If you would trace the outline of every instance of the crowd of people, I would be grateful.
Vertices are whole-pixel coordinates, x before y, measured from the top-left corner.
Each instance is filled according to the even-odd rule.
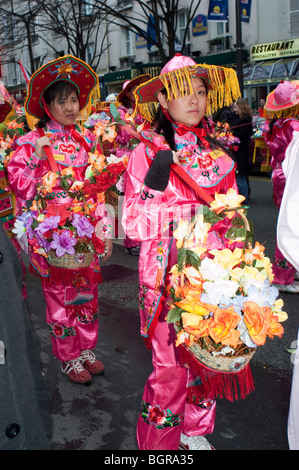
[[[0,248],[7,259],[1,269],[11,270],[19,259],[20,267],[14,274],[17,305],[15,315],[25,316],[20,249],[26,249],[31,270],[40,276],[46,305],[45,319],[50,331],[53,355],[61,362],[61,370],[72,382],[80,384],[91,382],[93,375],[104,373],[104,365],[93,352],[98,340],[98,318],[99,314],[98,285],[101,281],[101,262],[111,257],[113,246],[109,235],[111,222],[105,208],[105,191],[112,183],[104,185],[102,176],[111,175],[112,167],[103,172],[105,156],[96,131],[82,125],[80,113],[102,112],[108,109],[107,103],[114,103],[120,120],[130,126],[119,126],[111,147],[116,159],[126,157],[126,171],[112,180],[114,184],[122,175],[125,199],[121,219],[126,235],[124,246],[128,254],[139,255],[139,282],[141,333],[152,352],[153,371],[147,381],[142,398],[142,409],[137,426],[137,446],[142,450],[213,449],[204,436],[213,432],[217,402],[202,396],[199,402],[189,391],[196,388],[197,377],[183,365],[176,346],[176,335],[172,325],[166,321],[168,306],[169,270],[177,261],[177,248],[172,235],[171,223],[187,215],[194,215],[200,205],[207,206],[215,194],[225,194],[232,188],[248,201],[250,197],[249,172],[249,145],[253,130],[251,109],[246,99],[241,97],[235,71],[224,67],[198,64],[188,57],[176,55],[162,69],[159,76],[142,75],[124,83],[122,91],[116,96],[109,95],[104,104],[99,98],[98,76],[86,63],[72,56],[65,56],[45,64],[31,76],[24,108],[28,129],[12,141],[5,163],[7,184],[15,199],[14,211],[19,224],[9,233],[15,247],[12,257],[1,239],[6,235],[1,232]],[[284,81],[268,98],[264,108],[275,117],[264,130],[264,136],[273,156],[273,187],[275,202],[280,207],[284,186],[282,163],[294,131],[299,130],[297,115],[276,118],[273,110],[294,108],[293,88],[299,87]],[[274,265],[274,283],[283,291],[299,294],[299,286],[296,282],[297,271],[289,257],[277,248]],[[225,109],[220,118],[239,141],[237,148],[230,150],[213,137],[215,125],[212,115],[219,108]],[[149,410],[156,407],[174,417],[171,426],[149,421]],[[173,172],[173,167],[181,167],[196,185],[192,186]],[[10,344],[5,340],[7,365],[16,360],[11,353]],[[8,329],[1,312],[0,341]],[[219,245],[229,246],[228,240],[215,232]],[[14,422],[15,404],[10,403],[11,415],[5,422]],[[2,108],[2,122],[6,122],[11,109],[9,105],[6,111]],[[44,433],[34,445],[45,448]],[[138,141],[131,145],[131,128]],[[31,374],[30,367],[23,369],[23,375]],[[165,237],[165,226],[171,232]],[[36,397],[36,410],[41,405]],[[21,439],[18,444],[20,448],[25,445]],[[290,86],[288,98],[285,90]],[[201,187],[199,194],[194,187]],[[226,225],[232,224],[227,217]]]

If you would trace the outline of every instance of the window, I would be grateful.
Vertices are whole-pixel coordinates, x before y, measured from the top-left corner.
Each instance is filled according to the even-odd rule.
[[[4,38],[5,42],[10,42],[17,39],[17,30],[14,18],[13,19],[13,15],[9,14],[4,16]]]
[[[299,0],[290,0],[290,37],[293,38],[299,37]]]
[[[178,46],[182,44],[183,42],[187,23],[186,12],[180,12],[178,18],[178,24],[177,35],[178,43],[175,44],[177,50]],[[186,37],[184,50],[180,51],[185,55],[189,56],[191,51],[190,48],[190,30],[188,26]]]
[[[9,61],[7,65],[8,69],[7,80],[7,85],[9,86],[13,86],[17,85],[21,83],[20,70],[20,68],[16,58],[10,58],[10,63]]]
[[[131,31],[126,30],[126,55],[131,56],[133,55],[134,48],[133,43],[133,35]]]
[[[91,44],[87,46],[86,53],[86,60],[87,62],[91,67],[93,59],[94,55],[94,44]]]

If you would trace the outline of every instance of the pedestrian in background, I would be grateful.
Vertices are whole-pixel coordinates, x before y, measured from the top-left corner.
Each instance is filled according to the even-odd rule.
[[[95,137],[87,130],[83,130],[75,122],[81,109],[88,107],[93,92],[98,86],[98,78],[94,71],[84,62],[72,56],[65,56],[44,65],[31,76],[28,86],[28,96],[25,103],[25,111],[28,123],[32,129],[37,122],[35,129],[17,140],[17,147],[7,167],[11,186],[19,198],[29,201],[37,195],[37,185],[41,184],[45,175],[52,169],[46,156],[46,149],[50,149],[52,156],[58,166],[57,175],[71,167],[74,174],[77,185],[84,181],[89,156]],[[85,268],[60,268],[49,264],[46,257],[39,254],[39,250],[29,245],[30,266],[40,275],[46,304],[46,319],[51,335],[53,355],[61,361],[61,370],[74,383],[88,383],[94,374],[103,373],[104,367],[92,351],[96,347],[98,336],[98,285],[100,278],[99,258],[95,255],[90,266]],[[56,217],[62,222],[62,217],[69,217],[69,210],[80,211],[84,204],[63,193],[59,184],[54,182],[52,196],[47,202],[47,212],[44,216],[46,223]],[[112,241],[106,239],[106,258],[110,256],[112,251]],[[44,247],[49,250],[43,238],[39,236]]]
[[[252,111],[247,100],[243,98],[239,98],[235,103],[235,111],[237,115],[237,119],[233,121],[232,129],[231,130],[234,136],[239,138],[240,142],[237,150],[233,152],[237,165],[237,171],[236,176],[239,192],[241,194],[245,197],[245,203],[250,195],[249,172],[249,154],[250,138],[253,134],[252,117]]]
[[[272,156],[271,160],[272,174],[273,198],[278,210],[280,208],[285,186],[285,176],[282,165],[285,158],[286,152],[293,138],[293,133],[299,129],[299,121],[298,117],[299,109],[299,81],[283,81],[268,95],[265,108],[271,119],[264,124],[263,129],[263,136]],[[274,278],[273,282],[281,292],[286,292],[295,294],[299,293],[299,284],[295,281],[299,279],[297,271],[281,252],[276,243],[273,266],[272,266]]]
[[[236,187],[235,176],[235,162],[208,138],[209,124],[204,115],[211,115],[211,108],[220,107],[228,103],[217,103],[217,97],[226,96],[228,102],[237,98],[239,91],[236,75],[232,70],[219,67],[198,65],[190,58],[178,55],[169,61],[162,70],[160,75],[139,86],[136,91],[137,111],[147,120],[153,123],[154,132],[142,132],[144,141],[137,146],[131,155],[126,173],[125,200],[123,211],[123,225],[128,237],[141,242],[139,266],[141,333],[148,347],[152,348],[153,371],[146,384],[142,399],[142,408],[137,427],[137,439],[140,450],[177,450],[180,445],[191,450],[212,448],[203,436],[213,432],[215,416],[215,401],[195,398],[187,384],[195,379],[180,361],[175,343],[176,335],[173,326],[166,321],[168,307],[167,300],[168,272],[177,261],[177,247],[171,235],[164,232],[166,224],[184,217],[184,211],[189,213],[191,207],[196,211],[200,204],[207,203],[172,173],[170,165],[176,161],[210,196],[220,192],[227,192],[229,188]],[[172,418],[172,426],[166,426]],[[162,418],[167,416],[167,421]]]

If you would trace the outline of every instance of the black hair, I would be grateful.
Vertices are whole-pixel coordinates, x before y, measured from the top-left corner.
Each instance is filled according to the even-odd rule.
[[[172,123],[168,120],[163,111],[161,106],[159,105],[157,110],[156,115],[153,121],[153,128],[156,133],[163,135],[169,146],[171,150],[176,151],[175,134],[174,129]],[[234,160],[235,159],[231,152],[224,147],[221,143],[207,133],[206,139],[210,144],[212,149],[220,148],[226,153]],[[203,121],[205,121],[205,128],[207,128],[212,132],[209,121],[205,116],[202,121],[198,125],[199,128],[203,128]],[[160,91],[166,95],[166,89]],[[206,89],[207,94],[207,86],[205,81],[203,81]]]
[[[54,102],[56,98],[60,99],[64,98],[68,98],[68,97],[74,90],[79,99],[79,95],[77,87],[72,83],[65,81],[60,80],[55,82],[48,87],[43,94],[44,101],[48,105]],[[43,116],[36,125],[40,128],[46,127],[45,126],[50,119],[50,116],[45,112]]]

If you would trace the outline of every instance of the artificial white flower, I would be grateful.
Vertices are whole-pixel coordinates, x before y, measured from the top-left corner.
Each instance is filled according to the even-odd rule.
[[[202,260],[200,267],[200,272],[203,278],[208,281],[215,281],[220,278],[223,279],[227,278],[228,276],[227,270],[225,269],[219,264],[215,262],[211,259],[207,257]]]
[[[233,297],[240,286],[237,282],[223,279],[218,279],[214,282],[206,281],[203,286],[204,291],[208,294],[211,304],[218,305],[222,297],[222,296]]]

